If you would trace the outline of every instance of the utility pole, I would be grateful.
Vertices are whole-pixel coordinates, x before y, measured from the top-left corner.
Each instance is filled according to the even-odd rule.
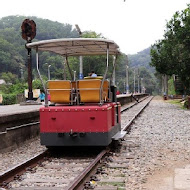
[[[48,80],[50,80],[50,69],[51,65],[48,65]]]
[[[126,94],[129,94],[129,80],[128,71],[129,67],[128,60],[128,56],[126,56]]]
[[[44,64],[47,65],[48,76],[48,80],[50,80],[50,67],[52,66],[47,63]]]
[[[136,92],[135,87],[135,67],[134,70],[134,90],[133,91],[135,95],[135,90]]]
[[[83,77],[83,60],[82,56],[79,56],[80,63],[79,72],[79,79],[83,79],[84,75]],[[75,26],[78,32],[80,37],[82,37],[82,33],[78,25],[76,24]]]
[[[140,80],[139,82],[140,78],[139,67],[137,70],[138,82],[138,93],[140,93]]]

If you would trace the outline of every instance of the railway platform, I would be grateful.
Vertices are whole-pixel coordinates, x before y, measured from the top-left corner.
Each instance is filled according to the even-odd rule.
[[[2,117],[10,115],[19,114],[32,112],[40,110],[38,109],[43,105],[32,105],[20,106],[20,104],[15,104],[13,105],[7,105],[5,106],[1,105],[0,108],[0,117]]]
[[[22,105],[18,104],[12,105],[1,105],[0,108],[0,152],[1,152],[9,148],[15,147],[22,143],[26,140],[39,135],[39,108],[43,106],[43,102],[42,105]],[[118,101],[120,101],[122,105],[126,104],[130,104],[131,102],[135,102],[135,101],[134,97],[133,99],[130,93],[129,95],[124,94],[124,95],[117,95]],[[140,99],[141,98],[147,95],[145,94],[136,94],[135,96]]]
[[[43,105],[33,105],[21,106],[18,104],[14,104],[16,105],[7,105],[5,106],[1,105],[0,108],[0,152],[5,151],[8,149],[11,149],[18,146],[26,140],[31,138],[34,137],[39,134],[39,108]]]

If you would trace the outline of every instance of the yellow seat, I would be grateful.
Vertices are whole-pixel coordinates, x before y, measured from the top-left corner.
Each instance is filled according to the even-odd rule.
[[[82,80],[78,81],[78,87],[80,95],[80,101],[83,102],[100,102],[100,94],[101,80],[97,79],[93,79],[95,80]]]
[[[58,103],[70,103],[71,101],[71,81],[67,80],[54,80],[56,81],[51,80],[53,81],[48,81],[48,90],[50,94],[51,98],[51,102]]]
[[[92,102],[93,103],[98,102],[96,103],[100,102],[100,96],[101,82],[103,82],[99,79],[91,79],[89,80],[82,80],[78,81],[78,86],[80,97],[80,101],[83,102],[88,103]],[[102,99],[106,101],[108,100],[108,94],[109,82],[106,80],[103,85]]]

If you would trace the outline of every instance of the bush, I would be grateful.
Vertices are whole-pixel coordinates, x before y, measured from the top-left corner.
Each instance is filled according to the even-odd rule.
[[[9,95],[3,94],[3,100],[2,104],[5,105],[17,104],[16,103],[16,95],[14,94],[7,94]]]

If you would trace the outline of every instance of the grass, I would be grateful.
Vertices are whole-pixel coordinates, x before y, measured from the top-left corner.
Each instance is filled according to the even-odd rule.
[[[187,108],[184,108],[184,102],[182,102],[179,100],[167,100],[166,102],[171,104],[178,105],[180,108],[185,109]]]
[[[110,185],[115,186],[124,187],[125,185],[125,183],[123,182],[97,182],[101,185]]]

